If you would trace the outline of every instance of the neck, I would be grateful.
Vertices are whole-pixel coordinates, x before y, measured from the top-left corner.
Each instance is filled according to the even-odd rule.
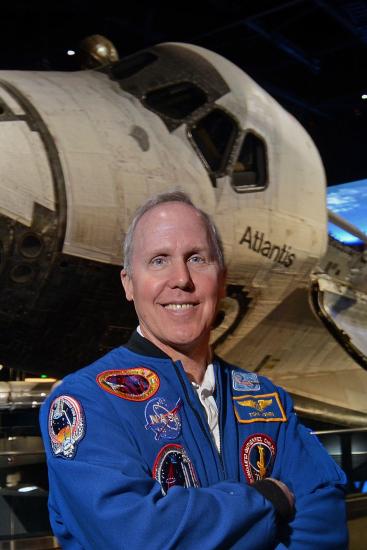
[[[191,382],[192,381],[201,384],[203,380],[207,366],[211,361],[211,351],[208,346],[202,351],[196,351],[189,353],[180,351],[172,348],[170,352],[166,351],[166,353],[170,355],[174,361],[180,360],[186,373]]]
[[[211,361],[211,350],[209,344],[209,337],[206,341],[196,345],[180,346],[174,347],[170,344],[159,341],[152,334],[146,334],[140,324],[140,328],[143,336],[149,340],[175,361],[180,361],[189,379],[199,384],[201,384],[203,380],[207,366]]]

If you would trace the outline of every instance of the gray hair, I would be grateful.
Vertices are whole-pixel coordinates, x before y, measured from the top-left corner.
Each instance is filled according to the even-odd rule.
[[[139,221],[146,212],[159,205],[169,202],[177,202],[186,204],[192,207],[201,217],[208,231],[210,242],[214,255],[221,270],[225,270],[225,266],[223,246],[219,233],[214,223],[208,214],[195,206],[189,196],[185,193],[181,191],[173,191],[158,194],[152,197],[141,206],[137,210],[132,221],[129,226],[125,237],[123,250],[124,254],[124,268],[127,274],[131,276],[132,270],[133,240],[136,227]]]

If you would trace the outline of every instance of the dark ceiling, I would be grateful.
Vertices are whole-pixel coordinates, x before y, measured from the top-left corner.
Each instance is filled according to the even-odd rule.
[[[332,184],[367,177],[367,101],[360,97],[367,92],[367,0],[295,0],[286,2],[230,0],[187,0],[183,2],[159,0],[107,3],[84,0],[50,2],[15,0],[2,9],[0,41],[0,69],[76,70],[76,57],[67,57],[66,51],[71,48],[77,50],[81,39],[95,33],[102,34],[113,41],[121,57],[159,42],[174,41],[193,43],[216,51],[241,67],[301,121],[315,140],[325,164],[328,182]]]

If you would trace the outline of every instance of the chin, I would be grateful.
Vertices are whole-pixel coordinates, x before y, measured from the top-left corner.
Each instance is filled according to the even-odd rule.
[[[202,345],[208,346],[209,339],[207,338],[204,339],[200,334],[198,335],[183,335],[182,333],[179,335],[175,335],[170,338],[167,338],[166,341],[167,345],[179,351],[189,351],[194,348],[200,347]]]

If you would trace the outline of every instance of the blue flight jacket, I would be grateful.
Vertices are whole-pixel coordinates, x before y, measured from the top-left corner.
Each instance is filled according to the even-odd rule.
[[[68,376],[55,389],[41,408],[41,427],[48,461],[50,522],[55,535],[65,550],[212,549],[341,549],[348,548],[344,496],[345,475],[329,456],[313,434],[299,423],[288,394],[267,379],[229,365],[217,358],[213,361],[216,381],[215,397],[219,412],[221,452],[217,451],[208,426],[205,412],[180,362],[174,362],[160,350],[135,333],[126,347],[119,347],[91,365]],[[255,487],[268,476],[283,481],[295,495],[295,513],[289,523],[281,519],[274,504]]]

